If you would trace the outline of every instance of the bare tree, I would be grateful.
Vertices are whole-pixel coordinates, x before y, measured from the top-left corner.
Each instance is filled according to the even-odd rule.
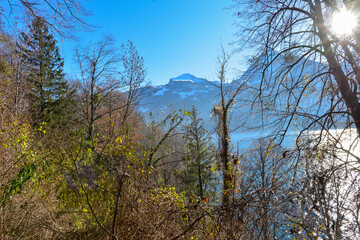
[[[16,31],[16,24],[19,20],[26,23],[31,21],[31,19],[38,18],[44,21],[56,32],[63,37],[74,37],[74,31],[80,28],[87,29],[92,27],[85,22],[84,17],[89,13],[82,7],[81,1],[75,0],[47,0],[43,1],[37,0],[8,0],[0,2],[0,30],[2,26],[6,31],[11,29]]]
[[[109,100],[115,90],[120,88],[120,76],[118,69],[121,60],[111,38],[108,37],[91,47],[81,50],[76,50],[76,55],[80,73],[80,79],[79,98],[81,113],[80,111],[81,117],[86,121],[87,135],[90,140],[94,137],[95,123],[107,114],[119,109],[123,108],[124,105],[111,106],[104,109],[104,103]]]
[[[359,165],[357,157],[354,153],[359,152],[359,143],[356,129],[333,129],[327,132],[315,131],[302,137],[301,153],[303,161],[301,162],[300,171],[301,177],[292,192],[292,206],[293,210],[291,220],[294,227],[292,231],[296,236],[313,234],[312,235],[329,239],[354,239],[358,238],[360,233],[359,224],[358,189],[359,177]],[[320,134],[322,139],[318,140]]]
[[[122,55],[123,53],[122,62],[123,67],[122,74],[122,82],[125,86],[125,108],[123,116],[123,121],[125,121],[138,105],[143,98],[149,93],[146,82],[146,77],[147,71],[144,65],[144,61],[142,57],[138,53],[133,43],[129,40],[126,45],[122,44]]]
[[[285,237],[288,226],[288,213],[290,208],[288,189],[291,189],[292,166],[288,163],[291,158],[289,151],[275,145],[271,138],[257,141],[245,151],[239,164],[236,168],[236,172],[234,181],[237,183],[235,205],[237,209],[239,222],[245,225],[244,229],[251,238],[256,239],[272,239]]]
[[[331,29],[330,22],[334,14],[345,9],[357,15],[358,1],[331,1],[309,0],[304,1],[296,0],[282,1],[274,0],[268,1],[258,0],[240,1],[234,0],[234,7],[237,16],[242,20],[246,19],[246,23],[240,23],[241,31],[241,44],[253,47],[259,56],[258,60],[253,66],[253,72],[258,72],[257,78],[261,79],[257,99],[264,108],[277,106],[283,116],[281,120],[283,127],[279,135],[285,135],[297,119],[302,121],[306,118],[310,121],[307,125],[303,124],[303,129],[316,126],[318,128],[334,126],[349,126],[354,125],[360,133],[360,104],[358,99],[360,79],[359,62],[359,26],[349,35],[345,37],[336,35]],[[344,125],[344,120],[349,121]]]
[[[324,153],[324,149],[333,149],[332,145],[344,144],[341,134],[332,134],[333,129],[342,129],[343,133],[353,127],[357,130],[357,140],[360,133],[360,117],[359,86],[360,82],[359,59],[359,25],[349,35],[339,35],[333,31],[330,22],[334,15],[342,11],[358,15],[359,1],[343,1],[297,0],[243,1],[233,0],[238,19],[246,19],[246,23],[240,23],[242,31],[238,34],[242,36],[241,44],[253,47],[257,54],[246,77],[259,81],[258,85],[254,84],[257,94],[253,102],[262,106],[258,117],[269,118],[265,122],[276,126],[275,134],[282,142],[292,132],[298,132],[296,144],[297,162],[294,166],[293,183],[304,181],[304,189],[298,190],[307,196],[300,200],[298,213],[291,217],[299,219],[293,222],[308,235],[314,232],[325,232],[329,239],[345,238],[344,229],[350,226],[339,219],[344,219],[349,209],[354,213],[359,211],[357,206],[349,207],[350,201],[338,196],[342,194],[353,200],[358,193],[354,190],[357,180],[344,182],[343,178],[356,179],[357,173],[353,164],[359,162],[358,151],[348,147],[345,155],[333,150],[330,156],[315,161],[319,156],[313,153]],[[303,140],[302,135],[312,135],[310,143]],[[304,155],[306,151],[314,154],[309,159]],[[316,225],[321,225],[326,230],[320,230]],[[305,203],[310,199],[308,208]],[[300,171],[295,171],[298,166]],[[348,160],[350,155],[352,160]]]

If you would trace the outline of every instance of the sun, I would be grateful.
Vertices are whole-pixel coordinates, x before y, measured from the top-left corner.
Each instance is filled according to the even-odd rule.
[[[355,14],[349,11],[344,10],[339,12],[338,12],[333,15],[331,23],[331,29],[335,34],[343,36],[344,35],[349,35],[353,33],[353,31],[357,25],[357,18]]]

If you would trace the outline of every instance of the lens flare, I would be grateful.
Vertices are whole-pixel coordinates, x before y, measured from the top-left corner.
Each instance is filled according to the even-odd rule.
[[[353,31],[357,25],[357,18],[355,14],[351,12],[344,10],[339,12],[338,12],[333,15],[331,23],[331,28],[334,33],[338,35],[349,35],[353,33]]]

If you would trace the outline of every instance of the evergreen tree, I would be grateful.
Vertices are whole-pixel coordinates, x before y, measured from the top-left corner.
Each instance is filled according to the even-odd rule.
[[[186,189],[191,191],[196,190],[197,194],[201,199],[205,199],[207,197],[211,194],[211,189],[215,186],[213,174],[211,168],[214,158],[214,150],[215,148],[207,131],[205,130],[203,121],[198,115],[196,108],[193,106],[190,116],[191,118],[191,123],[187,126],[185,126],[185,134],[186,146],[187,150],[185,158],[186,164],[186,169],[181,172],[180,176],[184,183]]]
[[[29,95],[29,101],[32,125],[37,126],[44,122],[51,124],[63,125],[69,117],[70,107],[72,100],[72,92],[70,92],[68,84],[64,78],[63,67],[64,62],[60,56],[58,47],[56,45],[57,42],[49,31],[47,24],[40,18],[38,17],[33,20],[28,33],[22,33],[21,40],[22,40],[21,49],[24,55],[29,68],[28,80],[30,88]]]

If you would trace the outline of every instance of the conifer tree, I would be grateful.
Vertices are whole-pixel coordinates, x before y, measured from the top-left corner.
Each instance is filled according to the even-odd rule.
[[[186,169],[180,173],[186,188],[189,190],[196,190],[197,194],[201,199],[205,199],[207,197],[211,194],[211,188],[214,184],[214,178],[211,169],[211,165],[214,159],[214,146],[208,133],[205,129],[203,121],[198,115],[196,108],[193,106],[190,116],[191,118],[191,123],[187,126],[185,126],[185,134],[186,146],[187,150],[185,158],[186,164]]]
[[[21,40],[21,50],[28,65],[29,74],[28,75],[28,81],[30,88],[28,93],[32,125],[37,126],[44,122],[52,124],[64,125],[69,116],[69,111],[72,100],[72,94],[69,89],[68,82],[64,79],[63,66],[64,62],[59,53],[59,49],[56,45],[57,42],[49,31],[47,24],[40,18],[38,17],[33,20],[28,33],[22,33]]]

